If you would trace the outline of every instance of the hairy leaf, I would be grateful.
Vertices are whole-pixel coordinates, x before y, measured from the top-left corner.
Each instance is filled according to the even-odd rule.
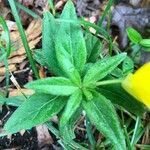
[[[114,104],[119,104],[117,105],[121,106],[130,112],[131,112],[139,116],[139,115],[142,116],[142,115],[145,111],[144,105],[138,101],[130,95],[122,88],[120,84],[114,84],[112,85],[108,85],[99,87],[99,92],[103,94],[106,98],[110,99]]]
[[[7,133],[15,133],[23,129],[29,129],[39,124],[41,124],[47,121],[53,116],[57,114],[64,106],[66,103],[67,102],[65,98],[59,97],[54,97],[50,95],[44,94],[35,94],[32,96],[19,107],[13,114],[9,119],[5,125],[4,128],[5,129]]]
[[[56,47],[56,52],[57,58],[59,62],[59,65],[65,73],[65,77],[66,76],[76,84],[79,85],[81,82],[80,76],[78,71],[76,70],[75,66],[74,66],[70,55],[66,50],[62,44],[59,39],[56,39],[56,44],[57,42],[55,49]]]
[[[59,127],[61,136],[62,136],[64,141],[66,141],[70,143],[74,143],[73,139],[75,138],[74,129],[74,125],[77,119],[78,119],[81,112],[80,105],[82,99],[82,95],[81,91],[77,90],[79,91],[77,91],[71,95],[71,96],[68,101],[64,111],[62,114],[61,118],[60,119]]]
[[[82,94],[80,90],[78,90],[72,94],[69,99],[66,106],[64,111],[60,120],[60,127],[63,128],[68,122],[72,116],[76,111],[79,107],[82,99]]]
[[[111,142],[116,150],[126,150],[125,141],[125,139],[120,126],[115,110],[113,106],[110,101],[100,94],[95,93],[93,94],[94,98],[91,100],[87,101],[83,101],[83,106],[86,112],[89,119],[90,119],[91,123],[95,125],[97,129],[105,135]]]
[[[42,79],[31,82],[30,82],[24,86],[31,89],[32,89],[40,93],[43,93],[55,95],[60,95],[65,96],[70,95],[75,92],[78,88],[78,87],[73,84],[69,79],[62,77],[51,77],[43,79]]]
[[[84,40],[82,31],[79,22],[78,24],[77,16],[75,10],[75,8],[72,2],[73,1],[68,1],[64,8],[62,13],[60,19],[62,19],[62,21],[60,27],[61,29],[59,30],[58,35],[60,39],[60,41],[64,47],[65,50],[69,53],[72,58],[72,61],[76,69],[80,72],[83,70],[84,65],[86,61],[86,51],[85,40]],[[73,20],[73,22],[72,22],[68,20]]]
[[[77,119],[79,119],[79,117],[81,114],[81,108],[78,108],[73,114],[70,119],[67,123],[66,125],[65,123],[65,126],[61,124],[61,122],[62,118],[60,121],[60,126],[59,126],[61,134],[64,140],[69,141],[73,141],[71,140],[75,139],[74,128],[75,122],[76,124]],[[62,117],[63,119],[63,116]]]
[[[131,58],[127,56],[125,60],[123,61],[122,68],[123,74],[126,75],[129,73],[133,72],[134,70],[134,63],[132,59]]]
[[[34,55],[33,56],[36,61],[42,66],[44,66],[49,67],[46,62],[46,58],[45,57],[42,49],[37,49],[34,51]]]
[[[8,105],[18,107],[24,102],[26,101],[26,98],[23,96],[12,96],[14,97],[5,98],[5,103]]]
[[[49,70],[56,75],[63,75],[63,73],[59,67],[58,64],[56,57],[55,48],[55,36],[57,33],[59,26],[56,22],[54,18],[51,13],[48,12],[44,13],[44,15],[42,29],[42,43],[43,57],[47,60],[45,61],[47,65]]]
[[[98,61],[94,64],[91,67],[87,72],[85,76],[83,81],[84,85],[89,85],[94,83],[98,81],[99,80],[103,79],[103,78],[114,70],[126,57],[126,53],[122,53],[112,57],[106,58],[103,59]]]
[[[87,33],[85,37],[86,39],[85,38],[86,44],[86,46],[88,58],[88,62],[94,62],[92,63],[96,62],[96,61],[98,58],[99,57],[102,46],[102,44],[100,40],[98,39],[96,39],[98,38],[94,36],[90,33]]]
[[[27,98],[24,96],[12,96],[7,98],[0,95],[0,105],[3,105],[4,104],[16,107],[19,107],[22,103],[26,101]]]

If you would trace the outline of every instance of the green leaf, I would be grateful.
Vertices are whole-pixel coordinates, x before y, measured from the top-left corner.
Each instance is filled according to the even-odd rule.
[[[142,39],[142,38],[141,34],[134,29],[130,27],[126,29],[127,34],[129,38],[134,44],[138,44]]]
[[[15,96],[9,97],[7,98],[0,95],[0,105],[3,105],[4,104],[16,107],[19,107],[22,103],[26,101],[26,98],[23,96]]]
[[[0,95],[0,106],[4,104],[5,102],[5,98],[4,97]]]
[[[123,71],[118,67],[116,67],[111,73],[111,75],[117,78],[121,78],[124,77]]]
[[[84,85],[89,85],[93,84],[92,85],[99,80],[103,79],[103,78],[114,70],[126,57],[126,53],[122,53],[112,57],[106,58],[103,59],[98,61],[94,64],[93,65],[87,72],[85,76],[83,81]]]
[[[47,121],[53,116],[57,114],[64,106],[66,103],[66,102],[65,98],[59,97],[54,97],[50,95],[44,94],[34,94],[33,96],[29,97],[29,99],[22,104],[13,114],[6,123],[4,127],[7,133],[15,133],[23,129],[29,129],[39,124],[41,124]]]
[[[70,141],[71,142],[75,137],[74,130],[74,126],[77,120],[81,114],[81,110],[79,107],[73,114],[67,123],[66,125],[65,123],[65,126],[61,124],[61,122],[60,123],[60,128],[59,126],[61,134],[64,140],[68,142]],[[60,122],[61,120],[62,120],[61,118]],[[62,117],[63,119],[63,116]]]
[[[6,57],[7,53],[5,53],[1,55],[0,58],[0,62],[4,60],[5,58],[6,60]]]
[[[44,66],[49,67],[46,62],[46,58],[44,56],[42,49],[38,49],[34,50],[34,55],[33,56],[36,61],[42,66]]]
[[[60,119],[59,127],[60,131],[60,135],[61,135],[64,141],[70,143],[71,146],[74,143],[76,143],[72,140],[75,138],[74,129],[74,125],[77,119],[78,119],[81,112],[80,106],[82,98],[82,94],[81,91],[77,90],[79,91],[77,91],[71,95],[71,96],[68,101],[64,111],[62,114],[61,118]]]
[[[64,111],[60,120],[60,126],[62,130],[63,128],[68,122],[72,116],[76,111],[79,107],[82,99],[82,94],[80,90],[78,90],[72,94],[69,99],[66,106]]]
[[[84,77],[89,69],[93,66],[93,63],[86,63],[83,70],[82,77]]]
[[[134,70],[134,63],[132,59],[131,58],[127,56],[125,60],[123,61],[122,68],[123,74],[126,75],[129,73],[133,72]]]
[[[91,34],[92,33],[87,33],[85,38],[87,39],[85,39],[86,43],[87,54],[88,56],[87,55],[88,59],[88,62],[93,62],[94,63],[98,58],[99,57],[102,46],[102,44],[100,40],[96,37]]]
[[[57,138],[61,140],[57,142],[59,142],[60,145],[61,143],[61,147],[62,146],[64,150],[87,150],[87,149],[77,143],[72,140],[71,141],[63,140],[62,137],[60,137],[59,131],[51,125],[53,124],[49,122],[46,123],[46,124],[48,128],[56,137]],[[70,130],[65,133],[67,134],[71,133],[70,132]],[[73,118],[71,120],[73,119],[73,121],[76,117],[73,116]]]
[[[144,47],[149,48],[150,48],[150,39],[142,39],[139,44]],[[150,49],[149,50],[150,52]]]
[[[60,133],[62,137],[65,141],[71,142],[75,137],[74,130],[74,121],[73,124],[70,120],[65,126],[61,127],[62,126],[59,127],[60,131]]]
[[[76,13],[75,8],[71,0],[69,0],[66,4],[61,15],[60,19],[62,19],[62,21],[60,25],[60,29],[61,28],[58,33],[59,38],[61,43],[65,50],[69,53],[73,60],[72,60],[75,67],[78,71],[78,72],[82,72],[84,65],[86,61],[86,55],[87,57],[85,41],[83,35],[80,25],[78,22],[77,16]],[[73,19],[73,23],[71,22]],[[70,22],[68,21],[71,20]]]
[[[7,101],[5,102],[6,104],[7,105],[18,107],[22,105],[21,104],[27,100],[24,96],[14,96],[4,99]]]
[[[89,150],[76,142],[72,140],[73,141],[65,141],[65,140],[61,143],[63,143],[63,150]],[[61,146],[62,146],[62,145],[61,144]]]
[[[87,101],[83,101],[83,106],[86,112],[88,117],[93,125],[95,125],[97,129],[109,139],[116,150],[126,150],[125,139],[122,131],[118,120],[117,115],[113,106],[110,101],[100,94],[96,93],[93,94],[94,98],[91,100]]]
[[[91,92],[91,91],[86,88],[82,88],[83,93],[87,100],[91,100],[93,97],[92,93]]]
[[[55,47],[57,59],[59,63],[60,68],[62,69],[65,74],[65,76],[69,77],[72,81],[78,85],[81,83],[79,72],[81,72],[85,63],[86,59],[86,50],[84,41],[82,33],[78,22],[77,19],[74,7],[71,1],[68,1],[62,13],[61,18],[60,27],[58,31],[57,32],[57,36],[55,40]],[[73,24],[71,21],[69,20],[73,20]]]
[[[103,94],[106,98],[110,99],[113,103],[123,107],[124,108],[130,112],[131,112],[139,116],[143,116],[142,115],[145,111],[144,105],[138,101],[130,95],[122,88],[120,84],[111,84],[113,85],[108,85],[99,87],[99,92]]]
[[[25,86],[26,87],[34,90],[40,93],[44,93],[48,94],[57,95],[67,96],[70,95],[75,92],[78,88],[78,87],[73,84],[69,79],[62,77],[52,77],[48,78],[42,79],[27,83]]]
[[[45,13],[44,14],[42,29],[42,45],[43,55],[46,60],[47,61],[45,61],[47,65],[49,70],[56,75],[63,75],[63,73],[59,67],[58,64],[56,57],[55,48],[55,37],[58,31],[59,26],[56,22],[54,18],[51,13],[47,12]]]
[[[66,76],[76,84],[79,85],[81,83],[81,79],[79,73],[75,68],[72,62],[71,56],[70,55],[66,50],[62,44],[59,39],[56,39],[56,48],[55,46],[56,50],[57,60],[59,61],[59,65],[62,71],[63,70],[65,72],[65,76]]]

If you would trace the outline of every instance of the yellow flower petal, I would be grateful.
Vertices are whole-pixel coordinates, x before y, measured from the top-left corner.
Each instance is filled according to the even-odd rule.
[[[150,62],[148,63],[147,63],[137,70],[134,74],[130,74],[124,79],[122,83],[122,87],[130,94],[136,98],[138,100],[144,104],[149,108],[150,108]]]

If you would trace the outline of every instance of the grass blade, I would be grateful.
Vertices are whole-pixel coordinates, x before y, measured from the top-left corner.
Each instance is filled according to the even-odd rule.
[[[37,19],[41,17],[34,12],[21,4],[17,2],[16,1],[16,6],[24,11],[34,18]]]
[[[102,24],[106,16],[114,2],[114,0],[109,0],[105,10],[104,11],[102,16],[98,23],[98,26],[102,26]]]
[[[27,56],[31,65],[33,71],[37,79],[38,77],[39,79],[39,76],[37,68],[33,59],[32,54],[30,48],[28,44],[27,38],[24,31],[23,27],[21,23],[20,17],[19,17],[15,3],[15,1],[13,0],[9,0],[10,8],[11,6],[12,13],[15,19],[16,23],[18,27],[19,32],[24,46]]]
[[[6,22],[3,17],[0,16],[0,24],[2,27],[4,31],[5,35],[5,39],[4,39],[6,43],[6,46],[7,56],[8,58],[11,52],[11,44],[9,31],[8,27],[6,23]]]

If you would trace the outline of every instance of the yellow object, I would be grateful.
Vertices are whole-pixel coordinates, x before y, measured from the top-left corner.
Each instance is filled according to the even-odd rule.
[[[130,73],[123,81],[122,83],[122,87],[130,94],[138,100],[144,104],[150,109],[150,62],[148,63],[147,63],[140,68],[133,74]]]

